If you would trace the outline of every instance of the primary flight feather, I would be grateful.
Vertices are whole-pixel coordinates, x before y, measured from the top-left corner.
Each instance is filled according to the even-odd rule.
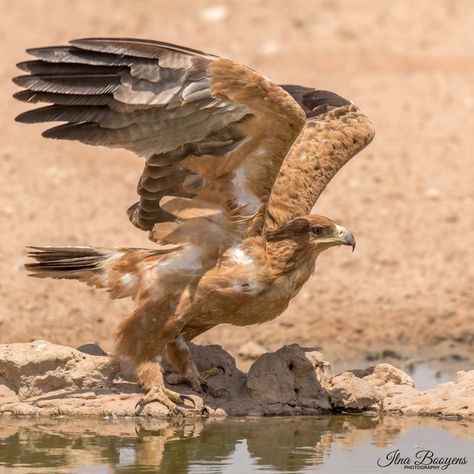
[[[102,248],[70,246],[32,247],[29,254],[36,262],[25,265],[33,276],[77,279],[95,287],[108,289],[112,298],[130,297],[137,303],[134,313],[119,325],[115,353],[132,361],[142,385],[148,392],[135,408],[138,414],[147,402],[158,400],[175,413],[183,397],[165,386],[158,356],[165,357],[175,372],[175,380],[186,380],[196,392],[206,389],[217,397],[223,391],[208,386],[206,379],[211,373],[199,374],[186,342],[218,324],[250,325],[270,320],[282,313],[313,272],[318,254],[333,245],[356,245],[352,233],[324,216],[308,215],[320,194],[339,169],[374,138],[371,122],[354,104],[331,92],[293,85],[279,86],[242,64],[192,49],[161,42],[132,39],[91,38],[71,41],[69,46],[35,48],[27,51],[37,59],[17,65],[28,74],[13,79],[23,89],[14,96],[26,102],[51,104],[19,115],[18,122],[66,122],[45,131],[43,136],[131,150],[144,159],[144,169],[137,188],[139,200],[128,209],[129,220],[138,228],[148,231],[156,249]]]

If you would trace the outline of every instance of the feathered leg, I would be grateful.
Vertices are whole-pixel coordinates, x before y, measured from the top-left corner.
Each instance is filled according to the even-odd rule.
[[[132,316],[123,322],[119,328],[117,342],[115,350],[117,355],[126,357],[134,363],[140,385],[147,391],[146,395],[138,402],[135,408],[135,412],[138,416],[146,404],[157,400],[169,409],[170,414],[184,414],[177,404],[187,400],[195,404],[191,397],[177,393],[165,387],[162,368],[158,357],[168,342],[176,337],[180,329],[179,318],[171,316],[166,306],[157,306],[156,302],[147,302],[137,309]],[[161,316],[156,314],[157,307],[160,307]]]
[[[194,361],[190,350],[186,342],[182,336],[178,336],[177,338],[167,344],[166,349],[166,354],[175,371],[166,378],[167,382],[171,384],[188,383],[194,391],[208,393],[214,397],[221,397],[225,395],[229,395],[229,392],[225,389],[216,388],[208,383],[208,378],[218,374],[219,370],[225,371],[222,367],[213,367],[203,372],[199,372]]]

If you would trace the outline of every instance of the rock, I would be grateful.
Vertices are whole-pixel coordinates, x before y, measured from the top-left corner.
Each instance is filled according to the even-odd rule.
[[[261,345],[253,341],[249,341],[244,344],[239,348],[238,353],[242,360],[256,360],[260,356],[266,352],[265,348]]]
[[[361,370],[359,369],[348,371],[336,376],[332,380],[331,401],[334,407],[361,411],[380,408],[380,403],[387,397],[395,393],[411,392],[414,388],[414,383],[413,379],[399,369],[387,363],[381,363],[376,366]]]
[[[221,368],[207,383],[214,388],[226,388],[230,397],[215,398],[205,393],[193,393],[188,385],[174,385],[172,389],[191,396],[195,402],[195,408],[187,404],[187,416],[199,416],[205,406],[210,416],[316,415],[322,412],[343,410],[374,415],[378,412],[394,412],[406,415],[436,415],[451,418],[474,418],[474,371],[458,373],[453,381],[422,392],[415,389],[413,380],[399,369],[389,364],[379,364],[368,369],[347,371],[333,377],[330,366],[319,352],[293,344],[282,348],[275,352],[262,354],[252,365],[247,375],[238,369],[233,358],[219,345],[199,346],[190,343],[190,349],[199,371],[215,367]],[[0,415],[63,415],[134,416],[134,406],[143,394],[133,379],[125,379],[114,364],[96,344],[86,344],[77,350],[43,341],[36,341],[32,343],[0,345]],[[143,416],[164,417],[168,409],[157,403],[152,403],[143,409]]]
[[[116,370],[115,366],[108,357],[87,355],[74,349],[49,343],[45,341],[36,341],[28,344],[9,344],[0,346],[0,376],[7,380],[18,394],[21,400],[61,389],[82,389],[86,387],[100,387],[110,385]]]
[[[316,377],[324,388],[329,389],[333,377],[331,368],[329,362],[325,361],[321,352],[315,350],[307,349],[306,348],[305,353],[306,357],[312,364],[316,373]]]
[[[87,354],[95,356],[107,356],[107,353],[98,345],[94,343],[86,343],[77,348],[78,351]]]
[[[364,371],[359,371],[359,373],[364,373],[363,377],[376,387],[379,387],[389,385],[391,386],[396,385],[407,385],[412,387],[416,386],[412,378],[399,369],[390,364],[382,363],[374,367],[367,369]]]
[[[363,378],[360,378],[350,372],[345,372],[332,379],[332,388],[330,391],[331,404],[336,408],[342,408],[346,410],[350,410],[363,411],[376,408],[380,399],[376,390],[370,382]]]
[[[18,399],[17,394],[15,390],[15,388],[10,381],[9,381],[5,378],[1,376],[0,377],[0,400],[4,402],[13,402],[17,400]]]
[[[273,404],[280,403],[291,406],[297,406],[322,409],[327,410],[331,408],[328,391],[321,383],[327,382],[327,367],[320,363],[321,357],[319,353],[315,353],[294,344],[283,347],[275,352],[262,355],[250,368],[248,375],[247,386],[252,398],[263,404]],[[323,375],[322,380],[318,379],[317,369]]]
[[[455,379],[451,382],[439,385],[432,389],[419,392],[411,387],[406,387],[401,390],[389,392],[383,401],[383,408],[387,411],[396,411],[402,413],[413,415],[437,415],[447,417],[474,418],[474,369],[468,372],[462,371],[457,373]]]

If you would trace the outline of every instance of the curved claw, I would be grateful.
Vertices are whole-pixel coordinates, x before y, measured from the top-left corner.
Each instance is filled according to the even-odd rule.
[[[230,400],[230,393],[227,389],[223,388],[222,389],[218,389],[217,392],[221,393],[225,393],[228,400]],[[220,394],[219,396],[221,396]]]
[[[220,398],[224,396],[224,393],[228,400],[230,400],[230,393],[227,389],[223,388],[216,389],[214,388],[211,389],[208,385],[209,384],[203,383],[202,386],[203,391],[206,395],[210,395],[215,398]]]
[[[223,374],[227,373],[226,372],[224,367],[219,365],[216,365],[215,368],[218,369],[222,370]]]
[[[167,416],[169,417],[178,416],[185,417],[185,414],[183,409],[177,406],[175,406],[175,408],[169,410]]]
[[[179,396],[183,403],[183,405],[186,400],[192,403],[194,408],[196,407],[196,406],[195,402],[193,398],[187,395],[181,394]]]
[[[139,421],[137,421],[134,428],[135,429],[135,433],[137,437],[143,437],[145,434],[146,436],[147,430],[144,428],[143,428],[141,420]]]

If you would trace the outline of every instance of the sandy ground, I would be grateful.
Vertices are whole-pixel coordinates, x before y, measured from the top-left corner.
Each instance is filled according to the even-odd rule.
[[[61,43],[82,36],[114,36],[145,37],[183,44],[240,60],[280,83],[297,83],[332,90],[355,101],[372,119],[378,132],[373,144],[340,172],[317,205],[316,212],[330,216],[353,230],[359,243],[354,255],[345,249],[328,250],[318,261],[316,274],[282,317],[263,326],[242,328],[223,326],[208,332],[195,342],[220,343],[236,355],[241,344],[251,339],[270,350],[292,342],[321,349],[327,359],[350,366],[355,359],[436,358],[466,369],[474,367],[474,168],[473,164],[474,128],[474,2],[467,0],[382,2],[378,0],[338,1],[233,0],[219,4],[207,1],[70,0],[66,2],[26,0],[16,2],[1,0],[0,37],[1,128],[0,221],[0,342],[28,341],[40,338],[63,344],[78,345],[91,340],[111,349],[113,329],[131,308],[127,301],[110,301],[107,296],[74,282],[28,279],[23,268],[25,244],[91,244],[101,246],[152,246],[145,236],[129,224],[124,210],[136,200],[135,187],[141,171],[140,160],[128,152],[94,148],[75,143],[49,141],[39,136],[44,127],[15,124],[14,117],[26,107],[10,98],[15,89],[9,78],[19,74],[14,65],[25,58],[24,48]]]

